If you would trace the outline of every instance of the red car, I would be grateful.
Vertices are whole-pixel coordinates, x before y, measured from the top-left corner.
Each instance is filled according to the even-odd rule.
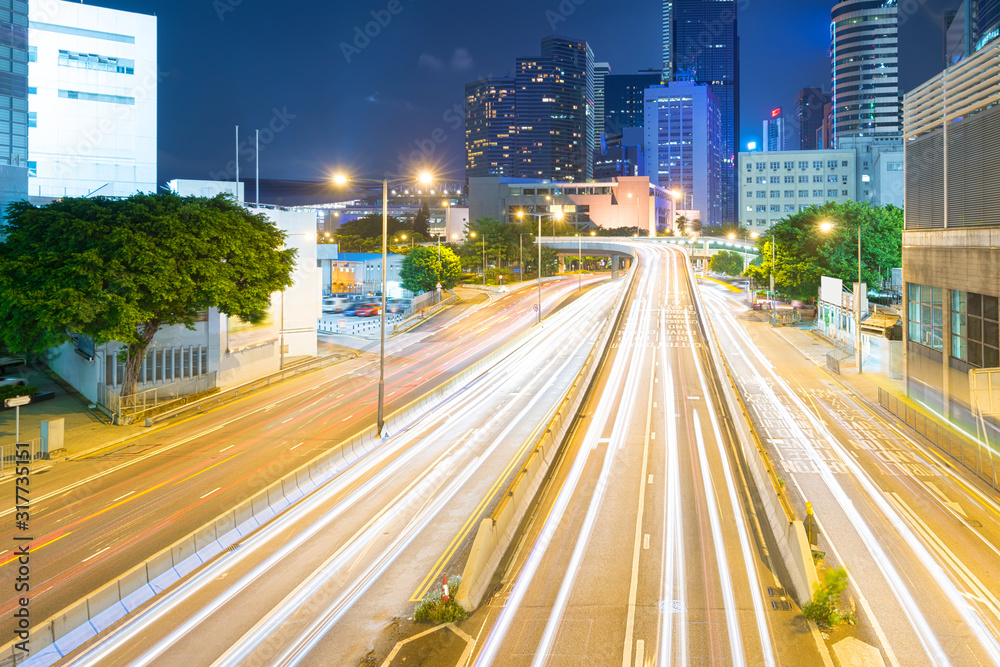
[[[380,304],[374,303],[365,303],[355,309],[355,315],[359,317],[368,317],[380,315]]]

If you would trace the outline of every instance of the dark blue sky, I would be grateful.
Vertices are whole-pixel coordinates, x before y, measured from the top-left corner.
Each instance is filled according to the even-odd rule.
[[[610,62],[616,74],[660,65],[660,0],[503,0],[296,0],[282,3],[258,0],[87,0],[96,5],[159,15],[159,179],[225,177],[235,153],[234,124],[248,140],[254,128],[262,128],[261,174],[262,178],[320,179],[339,165],[371,178],[399,172],[402,156],[428,154],[439,170],[457,179],[464,175],[464,129],[459,120],[466,83],[480,77],[508,73],[516,56],[538,54],[540,38],[553,32],[590,42],[597,60]],[[741,0],[739,27],[741,43],[742,146],[759,136],[763,118],[773,106],[791,107],[793,95],[805,85],[829,87],[829,11],[833,0]],[[960,0],[907,0],[901,31],[901,86],[907,91],[941,69],[941,14]],[[340,43],[353,43],[356,29],[373,20],[373,10],[387,23],[367,45],[346,57]],[[253,171],[253,159],[241,160],[242,176]]]

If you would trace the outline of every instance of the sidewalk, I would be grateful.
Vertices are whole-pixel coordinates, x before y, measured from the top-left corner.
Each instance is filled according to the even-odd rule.
[[[11,375],[25,378],[30,386],[38,386],[39,392],[54,392],[55,399],[20,408],[20,425],[19,442],[38,444],[40,438],[41,422],[64,418],[66,455],[76,454],[105,445],[117,443],[149,431],[141,426],[113,426],[99,417],[96,410],[89,410],[86,398],[65,386],[61,381],[57,382],[51,373],[37,368],[23,366],[12,370]],[[15,441],[15,409],[0,411],[0,446],[5,457],[11,454]]]

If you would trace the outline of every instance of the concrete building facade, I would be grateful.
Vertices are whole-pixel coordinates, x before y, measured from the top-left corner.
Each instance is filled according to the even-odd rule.
[[[28,192],[28,128],[29,124],[28,91],[28,66],[29,54],[28,31],[28,3],[17,0],[8,0],[0,5],[4,11],[0,18],[0,214],[9,202],[24,199]]]
[[[566,227],[584,231],[599,227],[603,228],[638,227],[642,235],[650,236],[672,231],[671,220],[673,202],[665,189],[653,184],[645,177],[621,177],[609,182],[596,182],[581,184],[529,179],[504,179],[494,177],[470,179],[470,219],[475,220],[484,216],[491,216],[504,222],[518,222],[518,211],[529,215],[524,220],[537,221],[537,214],[548,216],[560,215]]]
[[[790,214],[832,201],[839,203],[856,200],[857,163],[855,150],[815,150],[817,151],[747,152],[739,154],[739,172],[741,179],[740,200],[740,225],[750,231],[763,231]]]
[[[906,198],[902,256],[905,342],[904,371],[908,393],[944,415],[971,428],[973,403],[969,391],[970,371],[1000,367],[1000,255],[995,249],[1000,245],[1000,165],[994,149],[1000,144],[1000,39],[995,41],[907,94],[904,103],[904,122]]]
[[[29,98],[28,163],[28,195],[46,198],[87,195],[120,196],[155,191],[157,184],[157,17],[58,0],[31,0],[28,39],[30,47],[28,73]]]

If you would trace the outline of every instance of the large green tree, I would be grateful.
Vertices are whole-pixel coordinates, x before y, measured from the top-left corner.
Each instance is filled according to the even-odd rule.
[[[710,270],[719,273],[731,276],[739,276],[743,271],[743,256],[737,252],[725,250],[722,250],[712,256],[709,266]]]
[[[461,271],[461,263],[459,257],[454,254],[451,249],[445,246],[441,246],[440,250],[436,247],[429,247],[417,246],[408,253],[403,261],[400,273],[403,287],[411,292],[420,293],[434,290],[439,281],[444,289],[453,289],[458,282]]]
[[[418,234],[422,237],[425,238],[429,237],[429,229],[430,211],[428,202],[424,200],[420,209],[414,218],[412,224],[412,230],[414,234]]]
[[[225,195],[207,199],[165,193],[139,194],[121,200],[102,198],[65,198],[40,208],[23,201],[8,206],[0,246],[0,340],[15,352],[37,352],[67,342],[72,334],[85,334],[99,344],[114,341],[122,344],[125,369],[122,396],[134,395],[143,354],[161,326],[182,325],[192,329],[199,313],[211,307],[253,323],[265,318],[272,294],[290,286],[296,251],[284,248],[285,234],[263,216],[241,207]]]
[[[773,269],[776,291],[794,299],[808,299],[817,296],[821,276],[839,277],[851,284],[857,280],[857,233],[860,225],[862,253],[862,280],[872,285],[877,284],[880,271],[900,266],[903,218],[901,210],[891,206],[879,207],[853,202],[838,204],[832,202],[819,207],[811,207],[782,219],[768,232],[759,238],[760,262],[749,266],[746,273],[761,285],[767,285]],[[821,230],[824,222],[833,223],[829,233]],[[775,260],[772,268],[772,242]]]
[[[383,216],[379,213],[369,215],[342,223],[337,231],[338,236],[356,236],[368,239],[376,238],[381,239],[383,228]],[[408,225],[393,216],[387,216],[386,223],[390,240],[395,235],[409,231]]]

